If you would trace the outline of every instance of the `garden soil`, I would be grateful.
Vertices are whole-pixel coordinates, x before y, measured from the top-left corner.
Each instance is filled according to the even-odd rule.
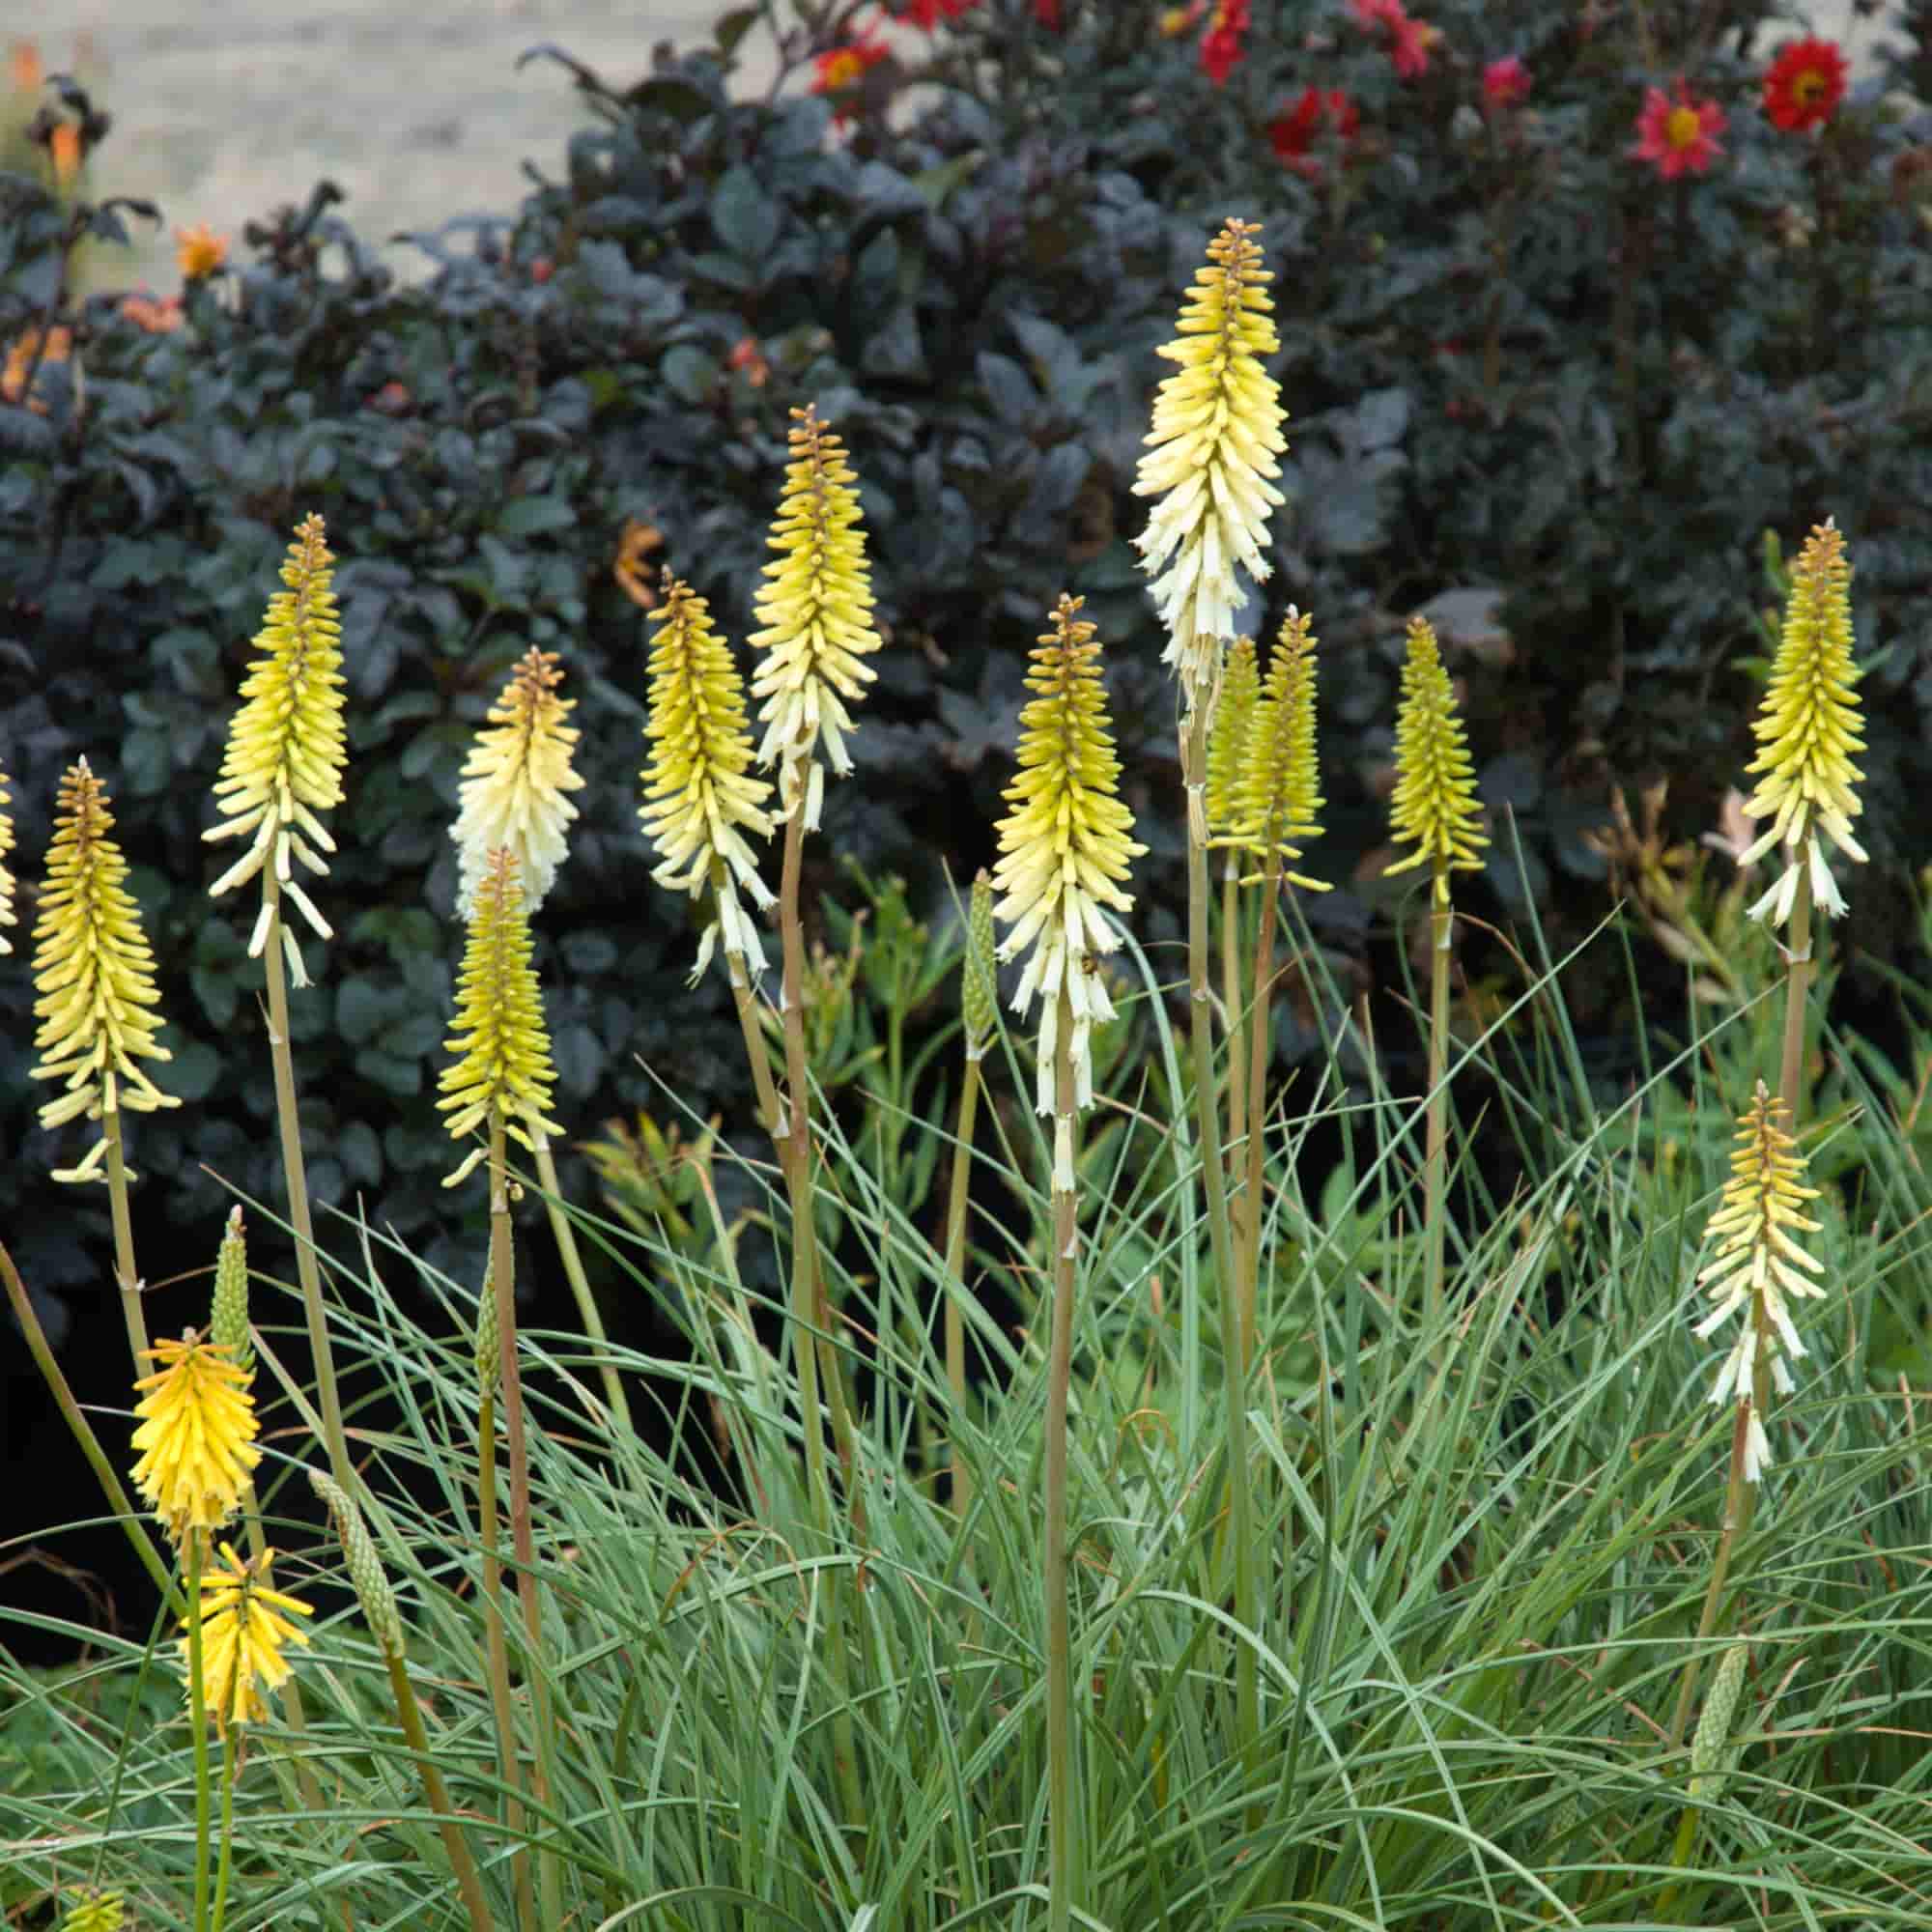
[[[617,85],[647,71],[654,43],[702,43],[723,1],[674,0],[626,6],[615,0],[318,0],[283,7],[238,4],[238,0],[27,0],[6,37],[35,39],[49,70],[73,66],[116,119],[89,182],[93,191],[145,195],[160,203],[168,227],[204,221],[229,234],[330,177],[350,197],[340,212],[369,242],[466,213],[510,214],[526,189],[525,158],[559,178],[567,137],[587,120],[565,71],[550,62],[515,65],[530,46],[553,42]],[[167,229],[139,247],[126,276],[167,291],[177,283]],[[1817,31],[1839,35],[1862,55],[1878,30],[1852,19],[1853,0],[1824,0],[1812,11]],[[773,71],[768,38],[754,31],[739,85],[763,88]],[[385,255],[403,273],[423,273],[427,258],[393,244]],[[121,281],[102,262],[97,282]]]

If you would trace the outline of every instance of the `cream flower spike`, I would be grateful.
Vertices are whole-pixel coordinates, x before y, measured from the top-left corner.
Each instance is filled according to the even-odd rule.
[[[1217,694],[1222,645],[1232,635],[1242,595],[1236,564],[1261,582],[1272,572],[1265,551],[1267,516],[1286,499],[1272,483],[1287,446],[1278,384],[1264,373],[1261,359],[1279,350],[1256,224],[1230,219],[1208,248],[1208,264],[1199,271],[1180,313],[1179,337],[1156,353],[1181,366],[1159,386],[1133,494],[1161,497],[1136,543],[1152,582],[1151,591],[1170,639],[1163,658],[1179,674],[1187,711]]]
[[[1746,771],[1764,774],[1743,811],[1772,822],[1739,859],[1747,866],[1781,843],[1787,864],[1771,888],[1750,907],[1750,916],[1781,926],[1791,915],[1801,875],[1808,873],[1813,901],[1823,912],[1841,917],[1846,908],[1824,854],[1826,838],[1857,864],[1867,859],[1850,825],[1862,809],[1854,787],[1863,775],[1851,756],[1864,748],[1848,593],[1851,570],[1841,534],[1830,520],[1813,529],[1793,569],[1790,598],[1769,687],[1753,728],[1761,749]]]
[[[1000,858],[994,871],[995,916],[1010,928],[997,951],[1002,961],[1033,948],[1011,1005],[1023,1016],[1037,996],[1043,1002],[1037,1040],[1037,1111],[1053,1113],[1060,994],[1065,992],[1072,1016],[1071,1051],[1078,1110],[1093,1103],[1091,1027],[1116,1013],[1095,962],[1122,943],[1104,909],[1125,913],[1134,901],[1122,888],[1132,859],[1148,849],[1131,838],[1132,814],[1116,794],[1120,765],[1110,737],[1094,624],[1077,619],[1083,601],[1063,595],[1053,613],[1054,628],[1037,641],[1026,682],[1037,695],[1022,710],[1018,776],[1004,795],[1014,808],[998,825]],[[1056,1185],[1072,1186],[1069,1124],[1065,1137],[1056,1131]]]
[[[816,756],[822,748],[836,775],[852,770],[843,736],[853,728],[846,702],[859,699],[877,673],[863,658],[882,648],[872,622],[872,599],[856,479],[841,442],[810,407],[791,412],[790,453],[781,503],[767,545],[780,554],[762,568],[766,582],[753,606],[760,628],[748,641],[765,655],[751,684],[766,727],[757,754],[760,765],[780,764],[780,819],[787,819],[803,803],[808,830],[819,825],[824,775]]]
[[[519,662],[488,716],[489,727],[478,731],[464,768],[460,811],[452,831],[459,856],[458,914],[468,921],[491,852],[500,845],[514,852],[526,895],[526,910],[533,915],[549,891],[567,852],[566,832],[579,810],[566,795],[586,782],[572,767],[573,750],[580,734],[562,721],[575,704],[554,695],[563,674],[556,667],[558,654],[530,648]]]
[[[312,514],[298,526],[280,573],[286,589],[273,595],[256,644],[264,651],[241,688],[243,702],[231,724],[228,747],[213,796],[225,821],[202,834],[209,842],[254,833],[246,853],[208,890],[215,898],[262,872],[271,857],[278,894],[292,901],[320,938],[332,938],[332,930],[294,877],[293,860],[325,876],[329,868],[320,854],[336,848],[317,814],[342,802],[341,775],[346,763],[339,631],[323,519]],[[249,957],[261,956],[276,901],[266,890],[248,948]],[[295,985],[308,985],[301,956],[285,919],[281,922],[282,943]]]
[[[12,815],[5,808],[11,804],[11,794],[4,772],[0,772],[0,928],[18,923],[14,907],[16,881],[4,862],[15,843]],[[4,930],[0,930],[0,954],[11,953],[14,949]]]

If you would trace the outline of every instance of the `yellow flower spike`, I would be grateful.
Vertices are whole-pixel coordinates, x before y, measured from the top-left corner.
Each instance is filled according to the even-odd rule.
[[[1243,634],[1236,639],[1227,655],[1220,696],[1213,712],[1208,739],[1205,799],[1208,826],[1216,842],[1225,842],[1234,826],[1236,792],[1241,781],[1263,683],[1254,639]],[[1231,851],[1231,874],[1238,855]]]
[[[807,830],[818,827],[824,773],[816,758],[821,746],[836,775],[851,771],[843,735],[853,728],[845,701],[858,699],[877,672],[862,660],[882,647],[872,621],[872,599],[856,479],[839,438],[809,407],[792,411],[788,461],[781,502],[767,546],[780,554],[762,568],[767,582],[754,602],[759,629],[748,641],[765,654],[751,686],[766,727],[757,754],[760,765],[780,764],[780,818],[787,818],[804,803]]]
[[[1290,863],[1301,857],[1301,842],[1321,835],[1319,780],[1316,740],[1316,643],[1309,617],[1291,607],[1280,633],[1261,702],[1256,709],[1233,812],[1231,844],[1264,860],[1271,851]],[[1306,891],[1327,891],[1329,885],[1285,869],[1284,878]]]
[[[772,818],[764,804],[774,786],[748,774],[753,760],[743,684],[728,647],[711,626],[706,600],[672,577],[649,620],[658,627],[652,647],[646,735],[653,753],[641,776],[645,799],[639,815],[661,859],[652,875],[658,884],[696,898],[715,886],[718,918],[705,927],[691,983],[700,980],[722,930],[726,957],[744,959],[753,975],[763,971],[765,960],[755,925],[739,903],[737,889],[742,887],[761,910],[775,903],[744,835],[771,836]]]
[[[120,1932],[125,1920],[125,1908],[121,1895],[114,1893],[104,1893],[73,1907],[61,1921],[59,1932]]]
[[[1772,1458],[1753,1396],[1753,1367],[1762,1344],[1777,1392],[1790,1393],[1794,1385],[1783,1358],[1806,1355],[1786,1299],[1824,1298],[1824,1290],[1808,1277],[1822,1272],[1824,1264],[1806,1253],[1797,1236],[1819,1231],[1820,1223],[1804,1214],[1802,1204],[1818,1198],[1819,1190],[1802,1185],[1806,1162],[1788,1132],[1789,1107],[1759,1079],[1750,1107],[1740,1120],[1731,1158],[1732,1175],[1706,1228],[1706,1238],[1719,1238],[1717,1257],[1696,1278],[1715,1306],[1693,1332],[1706,1339],[1735,1312],[1743,1311],[1742,1330],[1719,1372],[1709,1400],[1719,1406],[1734,1396],[1752,1405],[1747,1424],[1745,1476],[1755,1483]]]
[[[508,1135],[529,1151],[562,1128],[546,1117],[555,1079],[539,990],[531,959],[532,945],[514,855],[500,847],[493,853],[478,887],[457,989],[456,1031],[444,1043],[458,1063],[440,1075],[438,1110],[446,1113],[448,1132],[460,1141],[499,1113]],[[488,1154],[479,1145],[442,1183],[456,1185]]]
[[[208,889],[215,898],[258,875],[271,857],[279,893],[295,903],[318,937],[333,937],[329,926],[294,877],[293,860],[323,876],[329,868],[320,854],[336,848],[317,813],[340,804],[346,757],[338,624],[323,519],[312,513],[298,528],[280,574],[286,589],[273,595],[255,643],[263,652],[240,689],[243,701],[231,723],[227,751],[213,795],[224,821],[202,834],[209,842],[254,833],[245,855]],[[250,957],[259,957],[266,943],[272,906],[265,885],[263,904],[247,949]],[[280,929],[294,984],[309,985],[298,950],[285,919]]]
[[[29,1075],[65,1083],[62,1094],[40,1109],[42,1126],[51,1129],[82,1115],[92,1120],[118,1108],[149,1111],[180,1105],[177,1097],[163,1094],[135,1063],[143,1058],[165,1062],[173,1056],[156,1043],[158,993],[153,978],[153,955],[141,927],[138,906],[123,887],[128,866],[110,834],[114,823],[105,792],[83,757],[65,773],[59,791],[57,820],[35,928],[36,1048],[42,1057]],[[105,1141],[97,1142],[78,1168],[54,1171],[57,1181],[100,1179]]]
[[[177,1543],[216,1530],[236,1510],[262,1454],[254,1442],[259,1429],[247,1374],[230,1359],[225,1350],[188,1329],[180,1341],[162,1340],[146,1353],[160,1366],[133,1383],[142,1396],[134,1410],[138,1423],[130,1444],[140,1454],[131,1473],[134,1484]]]
[[[1786,867],[1770,890],[1750,907],[1750,916],[1779,926],[1789,919],[1801,874],[1809,871],[1813,901],[1823,912],[1841,916],[1846,909],[1824,854],[1824,838],[1858,864],[1867,860],[1850,826],[1863,808],[1853,787],[1863,776],[1851,754],[1864,750],[1849,601],[1850,567],[1841,534],[1831,520],[1814,527],[1793,568],[1791,592],[1772,676],[1759,715],[1751,724],[1760,751],[1746,771],[1764,774],[1744,810],[1749,817],[1771,819],[1765,831],[1739,858],[1747,865],[1781,843]]]
[[[515,854],[531,915],[540,907],[567,852],[566,830],[579,811],[566,795],[586,782],[572,767],[573,748],[581,734],[562,721],[575,704],[554,695],[563,673],[555,668],[558,654],[530,648],[519,663],[488,715],[488,727],[478,731],[463,770],[459,814],[452,831],[459,857],[458,914],[468,921],[491,852],[501,845]]]
[[[12,814],[5,808],[11,804],[11,794],[5,774],[0,770],[0,928],[18,923],[14,908],[15,880],[4,861],[15,844]],[[4,930],[0,930],[0,954],[12,953],[13,947]]]
[[[311,1605],[272,1589],[270,1570],[274,1551],[266,1549],[253,1563],[244,1563],[226,1542],[219,1548],[220,1564],[206,1571],[200,1580],[205,1703],[217,1731],[225,1737],[231,1724],[260,1721],[269,1716],[264,1692],[279,1689],[293,1669],[283,1653],[286,1644],[308,1645],[310,1636],[290,1619],[313,1614]],[[177,1639],[185,1670],[189,1639]]]
[[[1181,366],[1159,386],[1133,494],[1161,497],[1137,543],[1169,640],[1164,659],[1179,676],[1187,711],[1213,698],[1219,680],[1221,644],[1234,631],[1235,612],[1242,597],[1235,567],[1242,564],[1258,582],[1271,574],[1264,549],[1267,516],[1285,497],[1271,483],[1287,446],[1278,384],[1264,374],[1261,359],[1279,350],[1256,224],[1230,219],[1214,239],[1180,311],[1179,337],[1156,353]]]
[[[1038,639],[1025,682],[1037,695],[1022,710],[1017,778],[1003,795],[1014,808],[997,827],[1000,857],[993,873],[996,917],[1010,928],[998,950],[1003,961],[1033,948],[1011,1005],[1023,1016],[1037,995],[1043,1001],[1037,1046],[1037,1111],[1053,1112],[1059,996],[1066,992],[1074,1020],[1070,1050],[1076,1084],[1076,1109],[1093,1102],[1091,1030],[1116,1013],[1095,960],[1117,949],[1121,939],[1102,909],[1126,912],[1134,901],[1121,887],[1144,846],[1131,839],[1132,814],[1116,795],[1120,765],[1110,734],[1094,624],[1077,618],[1083,600],[1063,595],[1053,612],[1053,630]],[[1071,1186],[1070,1142],[1056,1151],[1056,1185]]]
[[[1465,736],[1434,629],[1427,620],[1417,616],[1409,621],[1396,744],[1398,781],[1391,803],[1392,830],[1398,841],[1415,841],[1417,850],[1385,867],[1392,874],[1428,863],[1434,867],[1435,903],[1449,904],[1449,870],[1481,868],[1480,848],[1487,845]]]

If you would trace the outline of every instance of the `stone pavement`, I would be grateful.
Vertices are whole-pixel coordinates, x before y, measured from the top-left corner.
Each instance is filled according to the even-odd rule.
[[[523,191],[525,156],[560,175],[566,138],[585,122],[566,71],[547,61],[517,71],[516,58],[535,43],[555,42],[614,83],[646,71],[655,41],[704,42],[724,0],[309,0],[268,6],[217,0],[33,0],[8,26],[36,40],[50,70],[76,63],[117,123],[95,166],[95,187],[157,199],[170,225],[203,221],[229,232],[330,176],[350,194],[342,213],[367,241],[466,213],[512,211]],[[171,245],[165,234],[141,249],[126,279],[175,286]],[[1852,0],[1821,0],[1812,17],[1856,47],[1871,43],[1873,25],[1851,22]],[[768,37],[756,29],[746,43],[748,83],[764,86],[770,72]],[[406,272],[424,258],[400,248],[389,257]]]

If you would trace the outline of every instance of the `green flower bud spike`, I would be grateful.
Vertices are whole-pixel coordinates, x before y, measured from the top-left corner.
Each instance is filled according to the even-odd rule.
[[[1793,568],[1790,599],[1766,697],[1752,727],[1761,748],[1747,771],[1763,774],[1744,810],[1747,815],[1771,821],[1759,838],[1741,855],[1740,864],[1752,863],[1781,845],[1786,865],[1774,884],[1750,908],[1750,916],[1779,926],[1790,921],[1801,877],[1808,877],[1813,903],[1823,912],[1841,917],[1846,909],[1825,855],[1826,840],[1857,864],[1867,859],[1850,825],[1862,809],[1854,787],[1863,777],[1851,755],[1864,749],[1848,592],[1851,571],[1841,534],[1830,520],[1813,529]]]
[[[967,944],[962,975],[962,1007],[966,1058],[975,1061],[982,1059],[996,1028],[997,974],[992,884],[990,874],[982,867],[974,878],[969,907]]]
[[[575,703],[557,697],[557,654],[530,648],[520,661],[488,716],[489,727],[478,732],[464,769],[460,811],[452,832],[459,852],[458,914],[468,921],[492,850],[502,845],[516,855],[530,915],[539,909],[567,852],[566,831],[579,810],[566,795],[586,781],[572,768],[573,750],[580,734],[562,722]]]
[[[1750,1107],[1741,1119],[1731,1158],[1732,1173],[1705,1233],[1720,1241],[1716,1258],[1696,1278],[1715,1306],[1694,1331],[1706,1339],[1734,1313],[1743,1313],[1742,1329],[1719,1373],[1709,1399],[1716,1406],[1734,1398],[1747,1408],[1743,1480],[1755,1484],[1772,1459],[1760,1412],[1764,1395],[1760,1365],[1780,1394],[1795,1387],[1784,1358],[1806,1355],[1792,1317],[1789,1299],[1824,1298],[1824,1291],[1810,1277],[1822,1272],[1824,1264],[1805,1252],[1798,1236],[1819,1231],[1820,1224],[1803,1211],[1803,1204],[1818,1198],[1818,1190],[1802,1185],[1806,1164],[1786,1128],[1790,1111],[1759,1079]]]
[[[1160,384],[1133,494],[1160,498],[1137,543],[1170,643],[1163,657],[1180,678],[1186,712],[1212,700],[1219,684],[1221,652],[1243,594],[1235,570],[1238,563],[1259,582],[1272,573],[1265,550],[1267,517],[1285,498],[1272,483],[1287,446],[1278,384],[1264,374],[1262,360],[1280,349],[1255,224],[1229,219],[1215,239],[1181,309],[1179,336],[1156,353],[1180,366]]]
[[[440,1075],[439,1108],[453,1138],[461,1140],[499,1114],[509,1137],[535,1153],[541,1141],[562,1129],[547,1118],[554,1078],[539,989],[531,962],[531,941],[513,855],[498,847],[480,882],[458,983],[456,1031],[445,1043],[457,1063]],[[487,1145],[473,1148],[443,1184],[458,1185],[487,1154]]]
[[[252,1375],[254,1362],[249,1325],[248,1276],[242,1211],[239,1205],[230,1210],[216,1261],[210,1334],[211,1340],[243,1375]]]
[[[1417,616],[1409,621],[1396,744],[1398,778],[1391,808],[1392,828],[1397,841],[1415,843],[1415,851],[1385,867],[1392,874],[1429,863],[1433,868],[1435,903],[1448,907],[1450,870],[1481,868],[1480,849],[1488,844],[1463,729],[1434,629],[1427,620]]]
[[[273,596],[256,644],[263,652],[241,688],[243,703],[234,718],[214,797],[225,821],[202,834],[211,842],[253,833],[248,849],[208,891],[215,898],[261,873],[264,877],[263,904],[248,945],[249,957],[260,957],[284,894],[321,938],[333,933],[295,877],[293,861],[324,876],[334,842],[317,814],[340,803],[346,759],[339,631],[323,519],[312,514],[298,526],[280,575],[286,588]],[[294,985],[309,985],[298,948],[283,922],[282,942]]]
[[[486,1261],[473,1346],[473,1361],[481,1396],[494,1396],[499,1385],[501,1377],[500,1331],[493,1267]]]
[[[341,1542],[349,1573],[369,1628],[386,1658],[401,1661],[405,1655],[405,1634],[396,1600],[373,1540],[353,1498],[328,1476],[318,1470],[309,1470],[309,1480],[314,1492],[329,1510]]]
[[[642,776],[644,802],[639,815],[661,859],[652,876],[658,884],[697,898],[714,890],[716,918],[705,926],[691,982],[700,980],[722,932],[724,954],[752,976],[763,972],[765,961],[756,927],[739,901],[741,887],[761,911],[775,902],[758,874],[747,833],[769,838],[773,820],[764,804],[774,787],[749,774],[753,759],[743,684],[728,647],[711,625],[706,601],[674,577],[651,621],[659,627],[652,646],[646,735],[653,753]]]
[[[1236,790],[1242,780],[1262,688],[1258,657],[1253,638],[1243,635],[1235,639],[1226,659],[1221,692],[1210,724],[1207,761],[1206,809],[1210,842],[1229,847],[1228,877],[1239,875],[1240,847],[1229,837],[1235,826]]]
[[[55,830],[35,928],[36,1048],[42,1057],[29,1075],[62,1082],[62,1093],[39,1111],[43,1128],[53,1129],[79,1116],[99,1120],[123,1108],[143,1112],[178,1106],[179,1099],[160,1091],[137,1063],[172,1059],[156,1038],[161,1023],[155,1010],[159,999],[138,906],[124,887],[128,867],[111,834],[114,823],[104,789],[82,758],[62,778]],[[54,1171],[55,1180],[77,1183],[104,1179],[105,1139],[97,1142],[77,1168]]]
[[[1712,1804],[1719,1801],[1736,1757],[1729,1741],[1748,1661],[1749,1645],[1742,1640],[1726,1649],[1719,1662],[1693,1739],[1690,1797]]]
[[[1229,813],[1230,836],[1219,841],[1265,861],[1269,855],[1290,864],[1302,856],[1301,842],[1321,835],[1316,731],[1316,641],[1307,616],[1291,607],[1270,663],[1264,693],[1252,717],[1238,785],[1235,789]],[[1280,876],[1300,889],[1318,892],[1329,890],[1329,884],[1284,869]],[[1233,688],[1232,658],[1230,683],[1223,696],[1224,706]],[[1251,884],[1264,875],[1251,872],[1242,882]]]
[[[1018,778],[1003,794],[1014,808],[998,825],[1000,858],[993,874],[997,918],[1009,928],[997,952],[1003,961],[1032,949],[1011,1007],[1023,1016],[1039,997],[1037,1108],[1042,1115],[1055,1113],[1055,1061],[1061,996],[1065,993],[1072,1023],[1070,1045],[1077,1113],[1093,1103],[1091,1030],[1116,1013],[1095,961],[1121,945],[1105,910],[1125,913],[1134,901],[1122,888],[1133,859],[1148,849],[1131,838],[1131,810],[1116,796],[1120,765],[1109,729],[1094,625],[1078,618],[1083,600],[1063,595],[1053,612],[1053,629],[1035,647],[1026,684],[1037,696],[1022,709]],[[1055,1188],[1073,1186],[1070,1116],[1056,1120]]]
[[[806,830],[818,828],[824,773],[816,758],[822,748],[836,775],[852,770],[843,736],[853,727],[846,702],[857,700],[877,672],[863,659],[879,648],[856,479],[841,442],[810,407],[792,411],[788,463],[780,505],[768,543],[779,555],[764,566],[765,584],[754,602],[759,628],[749,640],[764,656],[751,686],[766,728],[757,753],[760,765],[780,764],[780,817],[788,818],[804,804]]]
[[[60,1932],[122,1932],[125,1920],[125,1907],[121,1895],[114,1893],[104,1893],[72,1907],[61,1922]]]

